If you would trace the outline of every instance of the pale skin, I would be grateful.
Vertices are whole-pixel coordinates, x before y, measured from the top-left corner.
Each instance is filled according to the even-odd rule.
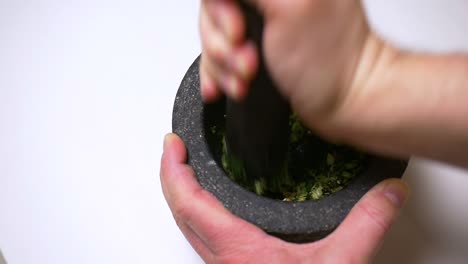
[[[262,11],[266,21],[264,39],[265,57],[270,71],[284,96],[288,98],[293,108],[308,126],[328,139],[356,145],[371,151],[394,156],[405,157],[416,155],[444,161],[463,166],[468,166],[465,158],[468,154],[468,56],[464,54],[419,54],[400,50],[381,39],[368,26],[360,0],[297,0],[293,1],[273,0],[257,0],[252,2]],[[243,18],[234,1],[204,0],[201,7],[200,27],[203,50],[201,66],[202,96],[207,101],[213,101],[223,92],[232,97],[240,99],[246,94],[249,80],[256,71],[258,55],[244,37]]]
[[[268,68],[279,88],[306,125],[329,140],[347,143],[378,153],[399,157],[417,155],[467,167],[468,143],[468,56],[463,54],[420,54],[400,50],[381,39],[369,28],[360,0],[256,0],[251,1],[265,16],[264,50]],[[161,181],[166,199],[182,232],[204,260],[209,263],[365,263],[371,261],[387,231],[395,219],[408,194],[408,188],[402,181],[394,179],[382,182],[365,195],[335,232],[319,242],[300,245],[291,244],[269,236],[254,226],[232,215],[210,194],[200,187],[191,168],[186,163],[186,151],[182,141],[174,133],[166,136],[161,168]],[[201,0],[200,27],[203,51],[200,71],[202,98],[208,102],[216,100],[223,93],[237,100],[242,100],[248,92],[248,83],[257,70],[258,55],[254,46],[244,38],[244,20],[234,0]]]
[[[164,195],[172,212],[177,224],[184,235],[193,247],[206,263],[221,263],[225,264],[252,263],[368,263],[376,253],[385,234],[395,220],[401,207],[406,200],[408,189],[406,185],[399,180],[393,179],[387,180],[377,185],[362,198],[342,223],[331,235],[317,242],[305,244],[297,244],[289,243],[268,235],[255,226],[233,215],[210,193],[202,188],[198,183],[191,167],[186,164],[186,150],[183,142],[176,134],[167,134],[164,143],[164,152],[161,163],[161,182]]]

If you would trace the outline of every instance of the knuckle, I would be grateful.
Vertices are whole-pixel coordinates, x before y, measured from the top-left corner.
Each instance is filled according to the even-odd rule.
[[[385,211],[377,206],[375,204],[368,201],[363,202],[358,204],[358,209],[363,212],[374,226],[376,226],[383,233],[384,233],[388,230],[390,226],[389,221],[386,216],[387,215]]]
[[[174,205],[172,210],[174,219],[179,226],[181,223],[190,224],[194,219],[194,204],[202,202],[207,198],[204,198],[205,194],[203,189],[199,189],[188,194],[180,197],[174,201]]]
[[[214,61],[220,62],[224,61],[225,55],[226,57],[225,52],[220,46],[216,44],[211,41],[206,41],[204,45],[203,51],[207,54],[209,58],[210,58]]]
[[[184,199],[179,199],[175,200],[172,212],[173,212],[173,216],[177,224],[179,225],[182,223],[186,223],[190,222],[191,219],[193,214],[189,204],[183,200],[186,200]]]
[[[211,58],[209,53],[203,52],[202,55],[200,68],[203,72],[208,73],[212,72],[213,64],[212,58]]]

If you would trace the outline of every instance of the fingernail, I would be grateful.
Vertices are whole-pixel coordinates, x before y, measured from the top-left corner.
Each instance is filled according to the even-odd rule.
[[[396,207],[402,207],[406,200],[408,195],[409,189],[409,188],[406,183],[403,182],[399,180],[396,180],[391,182],[385,187],[384,194]]]
[[[232,75],[228,75],[224,77],[223,78],[223,85],[226,90],[227,93],[235,100],[237,100],[239,96],[239,89],[237,79]]]
[[[247,79],[249,74],[248,72],[247,61],[241,56],[240,56],[236,55],[238,56],[233,56],[229,61],[229,67],[240,75],[242,78]]]
[[[167,149],[168,145],[169,147],[170,142],[174,137],[175,135],[173,133],[169,133],[165,135],[163,144],[163,148],[164,150]]]
[[[208,79],[208,77],[204,77],[206,78],[200,78],[200,92],[203,102],[205,102],[209,101],[210,97],[210,96],[209,92],[212,91],[211,83]]]

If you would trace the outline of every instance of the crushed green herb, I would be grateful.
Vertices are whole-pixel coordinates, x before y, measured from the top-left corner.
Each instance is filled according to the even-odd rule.
[[[346,146],[329,143],[317,137],[301,123],[296,114],[290,116],[290,142],[286,160],[286,165],[280,175],[266,179],[255,180],[247,178],[242,162],[229,155],[226,145],[224,133],[224,127],[218,124],[210,127],[210,131],[218,140],[222,141],[221,153],[221,163],[228,176],[234,181],[245,188],[260,195],[283,201],[296,201],[317,200],[343,189],[358,175],[362,172],[366,163],[366,157],[362,152]]]

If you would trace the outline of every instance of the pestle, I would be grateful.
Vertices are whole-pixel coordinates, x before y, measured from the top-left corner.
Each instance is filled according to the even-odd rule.
[[[227,98],[226,109],[226,138],[227,148],[230,154],[243,163],[246,177],[252,180],[259,180],[274,188],[280,188],[274,184],[284,169],[289,141],[289,116],[291,111],[289,104],[279,92],[266,67],[263,50],[263,33],[264,23],[262,15],[250,4],[243,0],[238,1],[245,18],[246,26],[246,38],[254,42],[258,50],[259,62],[258,71],[250,83],[247,96],[242,101],[237,101]]]

